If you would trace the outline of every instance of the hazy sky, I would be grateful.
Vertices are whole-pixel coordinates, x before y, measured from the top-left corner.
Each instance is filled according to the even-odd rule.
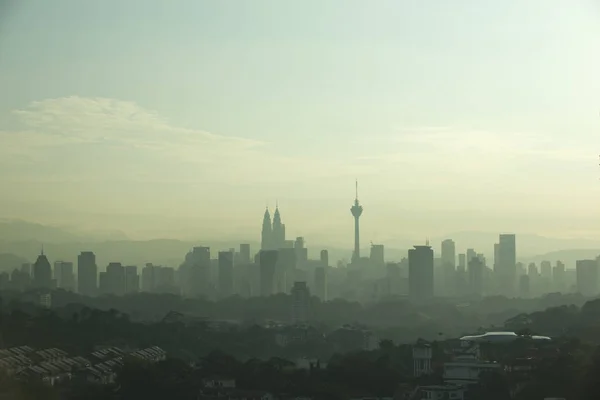
[[[363,239],[393,244],[395,237],[422,237],[464,230],[509,231],[564,236],[600,236],[600,2],[596,0],[408,0],[404,1],[314,0],[289,1],[199,0],[0,0],[0,216],[93,229],[115,229],[136,237],[182,237],[215,235],[257,239],[264,207],[279,202],[289,236],[305,235],[307,240],[352,245],[352,218],[349,211],[354,195],[354,177],[359,178],[360,198],[365,208],[362,220]]]

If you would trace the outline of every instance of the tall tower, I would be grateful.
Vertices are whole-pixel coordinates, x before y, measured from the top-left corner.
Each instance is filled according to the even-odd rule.
[[[272,230],[271,219],[269,211],[267,206],[264,214],[263,221],[261,237],[261,250],[268,250],[272,249]]]
[[[272,243],[273,249],[278,250],[284,247],[285,237],[285,226],[282,222],[278,207],[277,205],[273,216],[272,235]]]
[[[360,257],[360,249],[359,226],[359,219],[363,211],[363,207],[359,204],[358,197],[358,183],[356,180],[356,195],[354,204],[350,210],[354,218],[355,222],[355,230],[354,251],[352,257],[352,261],[357,261]]]

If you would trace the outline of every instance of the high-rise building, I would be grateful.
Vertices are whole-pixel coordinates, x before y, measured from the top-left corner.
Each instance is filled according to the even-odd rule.
[[[243,264],[248,264],[251,262],[250,249],[250,244],[240,244],[240,248],[239,252],[240,256],[240,263]]]
[[[56,261],[54,264],[54,274],[57,286],[59,288],[69,291],[75,291],[75,278],[73,264],[72,262]]]
[[[409,297],[414,301],[426,301],[432,299],[434,295],[434,254],[432,248],[428,245],[423,246],[416,246],[408,251],[409,267]]]
[[[456,266],[456,251],[455,242],[451,239],[447,239],[441,242],[441,255],[442,263],[447,265],[451,265],[453,270]]]
[[[495,276],[501,290],[502,294],[509,296],[514,296],[515,292],[516,278],[516,238],[514,234],[500,234],[497,252],[497,261],[495,265]]]
[[[485,263],[481,258],[477,257],[472,257],[468,264],[468,271],[470,294],[478,296],[482,296],[483,294],[484,270],[485,268]]]
[[[450,295],[454,295],[456,292],[456,250],[454,241],[450,239],[447,239],[441,242],[441,257],[443,278],[444,286],[444,290],[445,294]]]
[[[596,260],[576,260],[576,274],[577,288],[579,293],[585,296],[596,296],[598,293],[598,281],[599,277],[598,264]]]
[[[234,295],[234,253],[231,251],[220,251],[218,254],[218,270],[219,292],[219,297],[224,298]]]
[[[565,264],[560,261],[556,261],[556,265],[553,269],[553,276],[554,288],[559,292],[564,292],[566,288],[565,287],[566,275]]]
[[[294,285],[291,291],[292,301],[292,319],[294,323],[298,323],[307,322],[309,319],[310,297],[310,293],[308,288],[305,282],[294,282]]]
[[[370,262],[372,267],[381,268],[385,267],[384,252],[384,245],[377,244],[373,244],[371,245],[370,256]]]
[[[328,300],[327,285],[328,285],[327,280],[327,271],[329,267],[325,266],[320,266],[315,269],[315,288],[316,294],[319,299],[324,302]]]
[[[285,247],[285,226],[282,222],[280,212],[277,205],[274,213],[272,231],[272,246],[274,250],[278,250]]]
[[[105,272],[102,272],[100,276],[101,276],[99,288],[102,294],[109,294],[113,295],[120,296],[125,294],[125,269],[120,262],[110,262],[107,267]]]
[[[458,270],[464,272],[466,271],[467,264],[466,259],[466,254],[462,253],[458,255]]]
[[[125,266],[125,293],[138,293],[140,288],[140,278],[138,274],[138,270],[137,266]]]
[[[294,243],[294,247],[296,254],[296,261],[299,266],[304,266],[306,263],[308,259],[308,250],[305,246],[305,241],[303,237],[297,237]]]
[[[275,278],[275,273],[279,251],[275,250],[261,250],[259,254],[260,276],[260,292],[261,296],[270,296],[274,294]]]
[[[261,233],[261,250],[269,250],[273,249],[272,236],[272,225],[271,220],[270,213],[267,207],[263,216],[263,221]]]
[[[208,297],[211,293],[211,287],[212,283],[211,276],[211,270],[210,247],[194,247],[191,254],[191,266],[189,280],[190,289],[189,291],[191,296],[195,297],[200,296]]]
[[[354,204],[350,210],[354,218],[354,251],[352,255],[352,262],[358,262],[360,259],[360,238],[359,219],[363,211],[363,207],[359,204],[358,197],[358,184],[356,181],[356,194]]]
[[[282,223],[280,212],[278,206],[276,206],[272,222],[269,210],[267,207],[263,216],[263,221],[261,235],[261,250],[277,250],[286,247],[285,228],[285,224]]]
[[[321,266],[326,267],[330,266],[329,265],[329,257],[328,250],[321,250],[320,255]]]
[[[53,287],[52,274],[52,269],[50,263],[42,250],[36,261],[33,266],[33,288],[38,289],[50,289]]]
[[[88,296],[92,296],[96,295],[98,286],[98,274],[95,254],[90,251],[83,251],[78,257],[78,272],[77,276],[78,286],[78,292],[83,295]]]

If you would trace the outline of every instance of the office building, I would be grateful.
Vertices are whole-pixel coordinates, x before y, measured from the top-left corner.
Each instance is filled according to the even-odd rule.
[[[509,296],[514,296],[515,292],[516,278],[516,236],[513,234],[500,234],[497,250],[497,259],[495,265],[495,273],[496,279],[502,294]]]
[[[53,288],[52,271],[51,265],[43,251],[41,253],[38,257],[33,266],[33,278],[32,285],[34,289],[49,289]]]
[[[218,272],[219,292],[219,296],[222,298],[231,297],[234,293],[234,253],[231,251],[220,251],[218,254]]]
[[[54,274],[57,287],[69,291],[75,291],[75,279],[73,263],[72,262],[56,261],[54,264]]]
[[[329,265],[329,255],[328,250],[321,250],[320,255],[321,266],[326,267],[330,266]]]
[[[384,250],[384,245],[376,244],[372,244],[370,251],[370,263],[371,267],[383,269],[385,267]]]
[[[140,288],[140,280],[137,266],[125,266],[125,293],[138,293]]]
[[[308,288],[305,282],[295,282],[291,291],[292,301],[292,321],[295,323],[303,323],[309,321],[310,297],[310,293]]]
[[[434,254],[432,248],[428,245],[423,246],[416,246],[408,251],[409,269],[409,296],[411,300],[416,302],[425,301],[432,299],[434,295]]]
[[[239,256],[240,260],[240,264],[250,264],[251,262],[250,248],[250,244],[240,244]]]
[[[275,273],[279,252],[276,250],[261,250],[259,254],[260,276],[260,296],[271,296],[274,292],[275,286]]]
[[[95,253],[88,251],[83,251],[78,257],[77,275],[78,289],[79,293],[86,296],[95,296],[97,292],[98,282],[98,274]]]
[[[320,266],[315,269],[315,286],[316,296],[323,302],[328,301],[327,290],[327,272],[329,267],[324,266]]]
[[[481,257],[474,257],[469,260],[468,266],[468,270],[469,290],[471,295],[478,296],[483,296],[483,288],[484,276],[485,264]]]
[[[598,268],[598,264],[596,260],[576,260],[576,277],[577,289],[580,294],[591,297],[598,295],[598,281],[599,277]]]

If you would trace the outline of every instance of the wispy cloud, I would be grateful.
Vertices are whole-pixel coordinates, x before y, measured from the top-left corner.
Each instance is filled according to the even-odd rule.
[[[61,173],[53,173],[53,179],[117,179],[121,178],[141,180],[195,182],[202,180],[217,180],[245,182],[260,181],[289,181],[306,179],[310,177],[326,177],[353,174],[353,167],[336,162],[302,157],[279,157],[271,144],[239,137],[226,136],[200,130],[180,127],[163,118],[155,112],[147,110],[132,102],[101,98],[87,98],[74,96],[33,102],[26,107],[12,112],[23,126],[19,131],[0,131],[0,153],[4,158],[4,163],[13,167],[28,160],[43,168],[55,171],[62,165]],[[15,180],[26,179],[15,170],[13,176]],[[27,171],[27,177],[31,178],[35,172]]]

